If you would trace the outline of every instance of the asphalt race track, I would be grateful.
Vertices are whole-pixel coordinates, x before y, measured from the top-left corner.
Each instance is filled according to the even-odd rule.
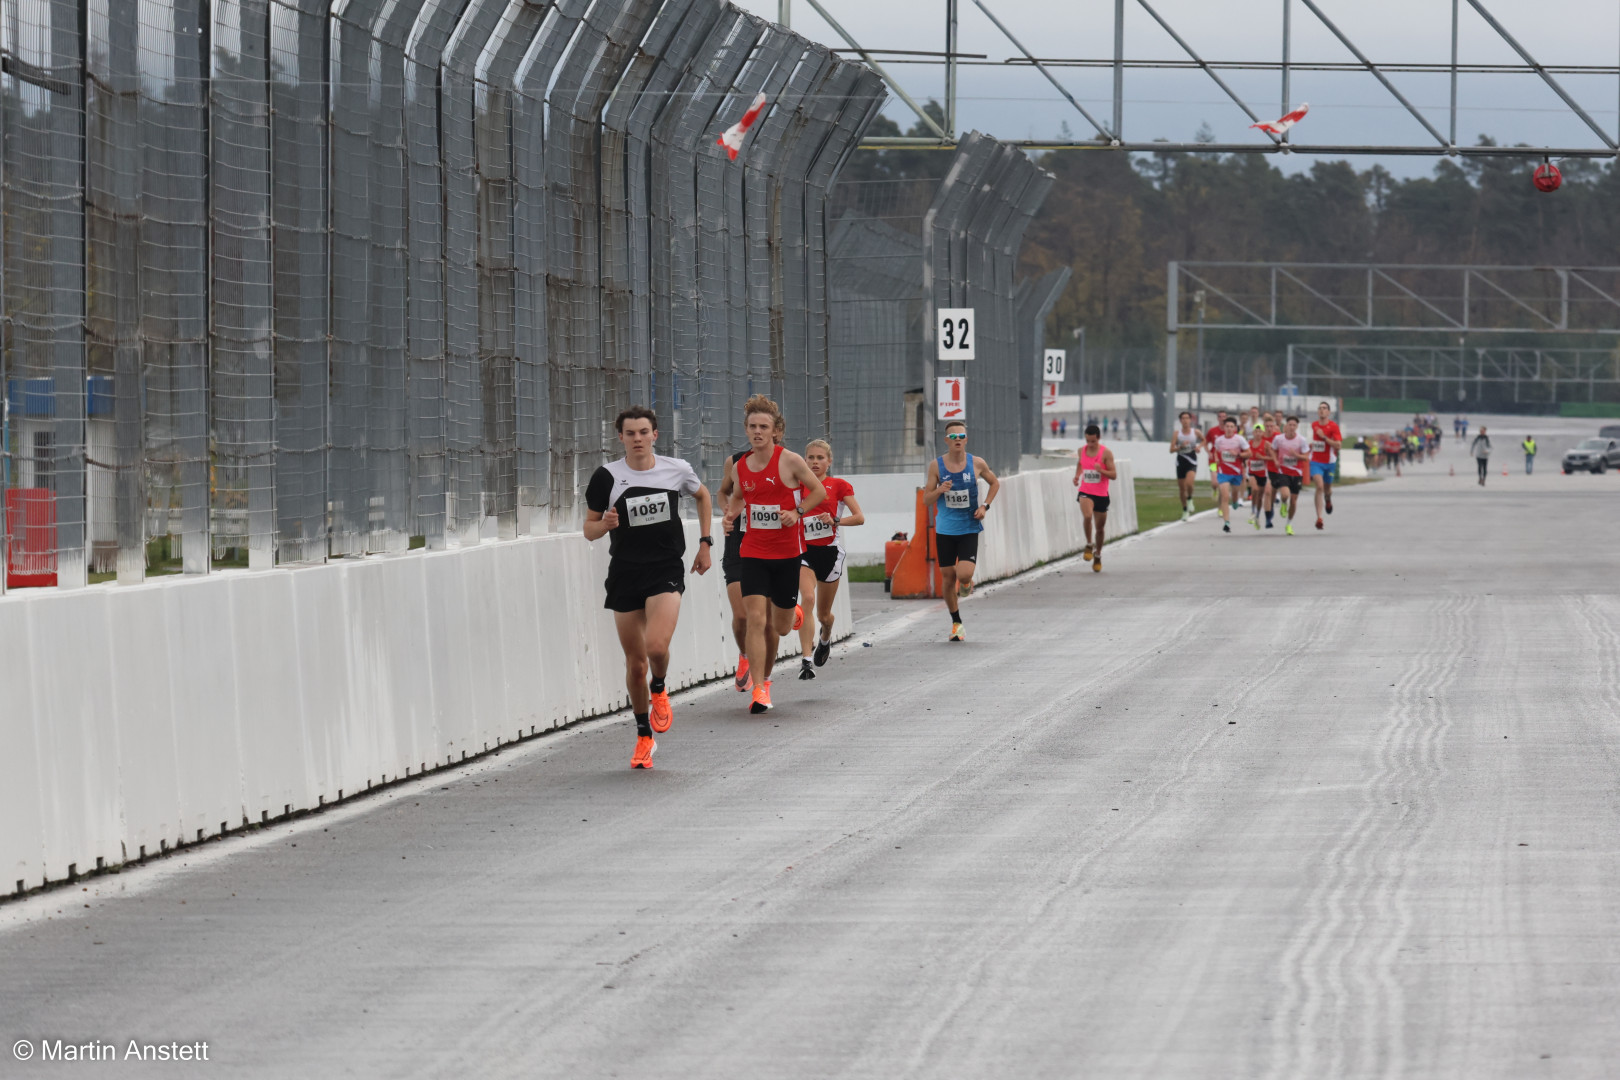
[[[1211,516],[1111,548],[1100,576],[1075,561],[980,594],[964,606],[970,641],[952,646],[940,604],[878,604],[815,682],[778,681],[775,712],[755,719],[728,687],[681,696],[652,774],[631,773],[629,720],[604,720],[327,813],[0,908],[0,1012],[5,1040],[208,1041],[208,1065],[145,1065],[162,1075],[422,1077],[1615,1077],[1620,1059],[1620,478],[1560,475],[1549,458],[1535,477],[1494,475],[1483,492],[1448,439],[1448,461],[1341,492],[1327,531],[1221,533]],[[15,1061],[1,1048],[0,1076],[61,1076],[68,1064]],[[143,1072],[123,1061],[84,1067],[102,1075]]]

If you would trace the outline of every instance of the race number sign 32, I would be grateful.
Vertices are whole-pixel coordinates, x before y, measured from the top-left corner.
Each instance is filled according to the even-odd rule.
[[[976,340],[973,308],[939,308],[937,315],[935,327],[937,333],[938,359],[942,361],[953,360],[974,360]]]

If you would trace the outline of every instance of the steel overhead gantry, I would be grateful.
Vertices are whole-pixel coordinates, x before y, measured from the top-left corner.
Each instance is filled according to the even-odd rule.
[[[1511,386],[1515,405],[1531,401],[1552,404],[1578,400],[1597,403],[1601,388],[1604,400],[1620,400],[1620,351],[1610,348],[1467,347],[1459,345],[1362,346],[1333,343],[1290,343],[1287,347],[1287,382],[1298,385],[1301,396],[1344,396],[1344,391],[1359,388],[1365,398],[1382,397],[1374,388],[1393,388],[1398,398],[1406,398],[1411,385],[1434,388],[1433,400],[1483,401],[1485,386]],[[1526,398],[1526,388],[1546,389]],[[1569,387],[1571,392],[1560,398],[1560,387]],[[1315,394],[1311,392],[1312,380],[1316,380]],[[1455,396],[1447,398],[1448,387]]]
[[[1620,144],[1559,81],[1558,75],[1610,76],[1620,80],[1620,65],[1546,64],[1533,55],[1487,7],[1484,0],[1451,0],[1450,57],[1422,62],[1380,63],[1365,53],[1316,0],[1281,0],[1279,21],[1280,53],[1276,59],[1214,59],[1205,57],[1149,0],[1113,0],[1112,57],[1042,57],[1031,52],[987,0],[972,0],[1018,52],[1002,60],[957,51],[957,0],[945,0],[945,48],[943,52],[862,47],[817,0],[806,0],[845,41],[849,48],[867,62],[936,135],[932,137],[876,137],[863,140],[862,148],[954,148],[956,141],[956,100],[959,69],[964,66],[1029,66],[1047,80],[1096,133],[1094,138],[1071,140],[1006,140],[1025,149],[1084,149],[1161,153],[1299,153],[1340,156],[1479,156],[1605,158],[1620,156]],[[1313,144],[1292,142],[1291,134],[1255,130],[1251,141],[1228,143],[1132,141],[1125,136],[1124,98],[1126,70],[1201,70],[1253,124],[1272,108],[1248,103],[1221,76],[1221,72],[1275,72],[1281,79],[1276,117],[1294,108],[1292,80],[1296,72],[1360,72],[1371,76],[1416,122],[1429,140],[1412,143],[1372,144]],[[1536,76],[1593,135],[1591,144],[1559,147],[1467,146],[1457,144],[1458,80],[1460,74],[1521,74]],[[937,124],[874,59],[881,55],[888,64],[942,64],[945,68],[945,124]],[[1458,31],[1464,5],[1473,10],[1489,30],[1521,59],[1519,63],[1468,63],[1459,56]],[[1445,133],[1398,88],[1391,75],[1404,73],[1447,74],[1451,80]],[[1340,43],[1352,59],[1341,61],[1298,61],[1292,56],[1293,19],[1296,2]],[[1060,80],[1059,71],[1066,69],[1112,69],[1111,123],[1097,119]],[[1137,6],[1174,41],[1183,58],[1126,56],[1126,12]],[[779,16],[786,22],[790,0],[779,0]]]
[[[1229,262],[1169,262],[1167,272],[1165,393],[1172,396],[1177,388],[1178,344],[1180,330],[1326,332],[1430,334],[1502,334],[1620,335],[1620,266],[1496,266],[1459,264]],[[1181,299],[1183,289],[1205,295],[1184,320]],[[1159,412],[1160,426],[1168,427],[1169,408]]]

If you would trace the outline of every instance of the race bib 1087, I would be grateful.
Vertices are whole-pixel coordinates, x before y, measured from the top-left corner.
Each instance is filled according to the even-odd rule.
[[[671,521],[670,501],[668,493],[660,492],[641,496],[627,498],[625,502],[630,526],[635,527]]]
[[[781,518],[783,511],[781,507],[773,505],[757,504],[748,504],[748,529],[778,530],[783,527]]]

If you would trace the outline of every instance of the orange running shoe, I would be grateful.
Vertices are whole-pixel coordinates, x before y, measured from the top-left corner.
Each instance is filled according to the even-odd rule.
[[[1316,529],[1320,530],[1324,530],[1324,523],[1322,517],[1317,517],[1315,524]]]
[[[735,687],[738,692],[748,692],[752,686],[752,681],[749,675],[749,662],[746,654],[740,656],[735,677]]]
[[[755,686],[753,691],[750,712],[756,714],[763,713],[773,708],[770,692],[771,682],[769,680]]]
[[[802,605],[796,603],[792,629],[796,631],[802,627],[804,619]]]
[[[663,733],[669,730],[673,719],[673,714],[668,692],[666,691],[651,694],[650,704],[649,725],[655,733]]]
[[[650,736],[639,736],[636,745],[631,764],[631,769],[645,769],[649,770],[653,768],[652,758],[657,746],[656,741]]]

